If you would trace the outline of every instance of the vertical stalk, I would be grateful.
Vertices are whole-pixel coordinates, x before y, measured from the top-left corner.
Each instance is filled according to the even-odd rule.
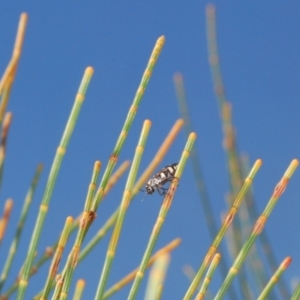
[[[14,238],[10,247],[8,256],[6,260],[0,277],[0,293],[6,280],[8,275],[18,247],[24,224],[26,220],[28,213],[36,187],[43,167],[40,163],[37,168],[33,179],[30,187],[25,198],[20,217],[16,232]]]
[[[43,227],[46,216],[54,187],[61,164],[74,128],[90,81],[93,73],[93,68],[91,67],[86,68],[86,69],[81,83],[71,112],[64,132],[60,143],[57,149],[48,179],[35,225],[28,250],[23,270],[22,271],[19,284],[17,300],[21,300],[24,299],[29,277],[32,264],[38,243]]]
[[[68,239],[73,222],[73,218],[69,216],[66,220],[65,225],[61,234],[61,236],[57,247],[49,270],[47,279],[40,300],[47,300],[53,283],[55,279],[61,258],[66,244]]]
[[[115,255],[121,231],[127,210],[130,204],[132,196],[132,191],[140,162],[145,146],[149,132],[151,123],[148,119],[144,123],[133,161],[127,181],[124,192],[115,226],[111,237],[106,256],[99,283],[96,294],[95,299],[99,300],[102,299],[105,290],[106,284],[111,268]]]
[[[77,281],[76,288],[74,293],[73,300],[80,300],[82,299],[82,295],[85,285],[85,281],[82,279],[81,279]]]
[[[218,253],[217,252],[214,256],[209,268],[208,269],[206,276],[203,281],[202,285],[197,296],[196,295],[196,300],[203,300],[205,296],[206,292],[211,281],[215,271],[220,261],[221,255]]]
[[[154,226],[143,257],[139,267],[139,271],[138,271],[129,294],[128,300],[133,300],[135,299],[142,280],[144,276],[144,273],[148,263],[155,244],[157,240],[163,224],[172,203],[173,198],[177,188],[178,182],[180,179],[185,165],[195,141],[196,137],[196,133],[191,133],[188,139],[180,160],[173,180],[165,197],[160,210],[158,217]]]

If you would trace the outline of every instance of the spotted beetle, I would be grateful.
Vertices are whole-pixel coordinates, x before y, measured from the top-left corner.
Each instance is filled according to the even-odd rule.
[[[145,186],[145,190],[146,194],[152,194],[156,189],[160,195],[164,195],[166,194],[168,189],[166,188],[161,187],[168,182],[171,182],[174,177],[177,167],[178,163],[174,163],[165,167],[156,174],[147,182]]]

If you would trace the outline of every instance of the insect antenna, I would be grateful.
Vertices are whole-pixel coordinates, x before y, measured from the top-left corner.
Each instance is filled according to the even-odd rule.
[[[141,198],[141,202],[143,202],[145,198],[148,194],[147,193],[143,191],[144,193],[144,195],[142,199]]]

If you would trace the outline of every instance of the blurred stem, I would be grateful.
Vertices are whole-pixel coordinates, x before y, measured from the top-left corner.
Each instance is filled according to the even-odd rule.
[[[33,196],[35,192],[38,181],[43,168],[43,164],[39,164],[37,168],[29,189],[25,198],[20,217],[16,232],[13,240],[10,247],[8,256],[6,260],[1,274],[0,281],[0,293],[7,278],[11,268],[18,247],[24,224],[26,220]]]
[[[111,287],[105,293],[103,297],[103,300],[108,298],[118,291],[123,287],[131,282],[135,277],[138,271],[138,268],[137,268]],[[177,238],[161,249],[154,254],[150,259],[148,263],[147,268],[148,268],[154,263],[157,258],[165,253],[168,253],[178,247],[181,242],[181,239]]]

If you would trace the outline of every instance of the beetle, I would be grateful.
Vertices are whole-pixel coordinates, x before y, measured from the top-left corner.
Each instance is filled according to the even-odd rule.
[[[162,169],[156,174],[147,182],[145,186],[145,190],[146,194],[151,194],[157,190],[160,195],[164,195],[166,194],[168,189],[163,187],[167,182],[171,182],[173,180],[177,167],[178,163],[174,163],[170,165],[168,165]],[[141,190],[141,191],[145,192],[142,190]]]

